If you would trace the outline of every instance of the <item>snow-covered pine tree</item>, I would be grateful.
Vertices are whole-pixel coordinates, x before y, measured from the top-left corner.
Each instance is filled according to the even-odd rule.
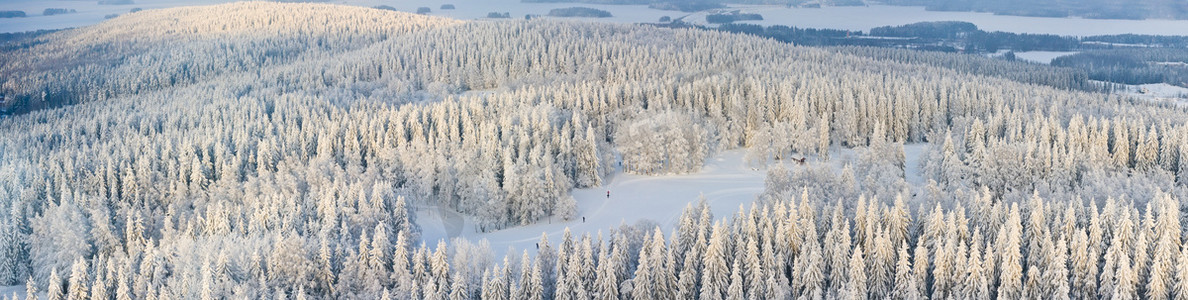
[[[1175,291],[1174,292],[1174,299],[1179,300],[1184,300],[1188,299],[1188,247],[1183,247],[1177,259]]]
[[[470,298],[466,279],[462,277],[461,273],[453,273],[453,280],[451,280],[449,292],[447,299],[452,300],[465,300]],[[484,277],[491,275],[485,272]]]
[[[619,283],[615,273],[616,266],[614,266],[615,261],[610,258],[610,245],[602,248],[602,253],[598,261],[597,276],[595,285],[593,288],[593,299],[598,300],[616,300],[620,298],[618,293]]]
[[[987,300],[991,299],[989,277],[982,258],[982,250],[975,246],[970,248],[966,267],[960,272],[968,274],[964,278],[960,278],[963,282],[963,290],[958,292],[968,299]],[[980,233],[975,233],[975,245],[980,244]]]
[[[896,257],[895,248],[886,229],[879,230],[874,240],[874,247],[869,251],[870,256],[867,262],[868,278],[868,285],[871,297],[875,298],[884,299],[890,297],[894,284],[895,269]]]
[[[851,246],[849,222],[845,218],[840,216],[840,209],[835,209],[833,220],[836,221],[831,226],[830,231],[826,233],[826,237],[823,246],[828,262],[828,290],[833,291],[840,291],[842,287],[847,281],[847,273],[849,269],[850,251]]]
[[[68,289],[66,295],[66,299],[73,300],[79,300],[88,299],[89,291],[88,266],[85,260],[81,257],[75,259],[71,269],[71,274],[69,280]]]
[[[492,275],[490,270],[484,272],[482,282],[480,297],[482,299],[488,299],[507,300],[508,296],[501,281],[498,279],[499,275]]]
[[[541,300],[546,298],[544,287],[544,280],[542,268],[539,258],[533,265],[530,274],[528,283],[520,283],[524,287],[522,291],[525,295],[524,299],[531,300]]]
[[[726,255],[727,255],[726,243],[725,239],[727,234],[723,225],[715,222],[704,258],[701,285],[700,299],[709,300],[720,299],[724,299],[730,284],[729,278],[731,270],[727,265]]]
[[[1083,228],[1078,228],[1071,238],[1069,249],[1070,247],[1071,276],[1070,297],[1080,299],[1084,298],[1095,297],[1096,293],[1097,262],[1099,258],[1090,256],[1091,250],[1089,245],[1088,236]]]
[[[744,289],[744,294],[751,298],[761,298],[765,293],[766,287],[765,276],[763,268],[763,263],[760,257],[757,241],[758,237],[754,236],[747,239],[744,250],[743,257],[743,275],[745,284]]]
[[[1070,299],[1070,287],[1067,257],[1068,249],[1067,242],[1061,238],[1055,241],[1055,247],[1050,251],[1054,252],[1047,256],[1049,259],[1045,261],[1043,276],[1043,281],[1046,286],[1045,290],[1048,293],[1042,298],[1055,299]]]
[[[107,265],[109,268],[104,272],[100,272],[96,269],[96,277],[91,284],[90,291],[87,297],[90,299],[101,299],[105,300],[111,298],[109,292],[110,283],[109,282],[111,274],[111,268],[114,268],[114,265],[110,260]]]
[[[936,250],[933,258],[932,279],[933,278],[931,296],[933,298],[943,298],[953,296],[953,289],[958,282],[954,275],[957,269],[955,265],[955,258],[957,251],[953,248],[957,247],[955,238],[951,238],[946,243],[942,243]],[[950,235],[952,237],[956,235]]]
[[[1149,269],[1149,275],[1146,284],[1147,297],[1151,299],[1170,299],[1175,289],[1175,266],[1178,253],[1176,249],[1181,247],[1180,242],[1181,229],[1178,221],[1179,215],[1178,203],[1176,203],[1166,194],[1160,194],[1151,202],[1159,208],[1159,215],[1153,229],[1155,237],[1151,263]]]
[[[925,240],[921,238],[914,249],[912,268],[914,280],[917,285],[917,292],[923,299],[930,295],[929,291],[931,291],[930,282],[931,267],[928,247],[925,244]]]
[[[828,293],[825,286],[826,277],[825,274],[825,259],[822,248],[816,237],[815,229],[809,228],[812,233],[806,234],[800,254],[796,257],[792,272],[792,295],[798,298],[813,299],[824,299]]]
[[[48,284],[46,296],[46,300],[64,300],[65,296],[62,289],[62,281],[60,278],[56,269],[52,270],[48,279]]]
[[[133,293],[131,285],[129,283],[129,277],[128,270],[132,267],[126,265],[121,267],[115,279],[116,283],[116,289],[115,300],[130,300],[135,297],[133,297]]]
[[[868,278],[866,274],[866,264],[863,256],[862,245],[857,245],[854,249],[849,262],[848,278],[844,286],[843,299],[863,300],[869,297],[868,283]]]
[[[26,281],[25,288],[26,293],[25,300],[38,300],[38,289],[36,284],[31,275]]]
[[[817,145],[816,150],[819,159],[824,160],[829,160],[829,148],[831,144],[831,133],[830,126],[831,122],[828,115],[824,115],[819,120],[818,124],[814,127],[816,134]]]
[[[677,276],[676,299],[696,299],[699,291],[699,281],[702,275],[701,273],[703,257],[701,253],[705,246],[698,246],[690,244],[689,249],[684,256],[684,263],[680,265],[681,269]],[[693,228],[689,228],[693,235],[697,235],[696,241],[690,243],[706,243],[706,238],[696,233],[701,229]]]
[[[920,284],[913,271],[910,258],[909,247],[906,241],[901,241],[900,246],[898,249],[894,282],[894,286],[889,297],[890,299],[909,300],[916,300],[923,299],[923,295],[920,294]]]
[[[998,299],[1017,299],[1023,296],[1023,268],[1020,250],[1022,237],[1021,222],[1018,205],[1012,203],[1006,222],[1000,230],[998,236],[995,248],[1000,256],[997,261],[999,262],[999,273],[997,293]]]
[[[741,300],[746,299],[744,291],[744,280],[742,275],[741,275],[743,268],[741,264],[742,259],[735,259],[732,268],[731,267],[730,283],[726,290],[726,295],[725,300]]]

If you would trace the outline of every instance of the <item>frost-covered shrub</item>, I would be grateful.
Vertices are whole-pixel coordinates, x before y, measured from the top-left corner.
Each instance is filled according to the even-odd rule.
[[[656,113],[646,113],[641,117],[624,122],[615,134],[615,142],[623,158],[623,169],[628,172],[643,174],[674,174],[695,172],[700,169],[711,150],[711,131],[705,125],[688,114],[676,112],[660,112]]]
[[[566,195],[561,197],[557,205],[557,210],[556,214],[566,221],[575,219],[577,216],[577,203],[575,199],[572,195]]]

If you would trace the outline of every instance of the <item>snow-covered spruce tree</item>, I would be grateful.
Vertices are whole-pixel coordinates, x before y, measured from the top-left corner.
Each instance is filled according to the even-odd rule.
[[[1174,299],[1180,300],[1184,299],[1188,299],[1188,264],[1183,263],[1188,261],[1188,247],[1184,247],[1179,255],[1177,259],[1178,263],[1177,266]]]
[[[79,257],[74,262],[71,269],[71,274],[68,280],[67,289],[65,295],[67,299],[89,299],[89,279],[87,262],[83,258]]]
[[[727,255],[729,255],[726,243],[727,236],[724,227],[719,223],[715,223],[704,258],[700,292],[699,299],[725,299],[730,282],[729,277],[732,269],[727,265]]]
[[[865,261],[863,257],[862,247],[860,245],[855,247],[849,263],[848,278],[844,286],[844,290],[841,294],[842,298],[859,300],[869,298],[868,280]]]
[[[898,249],[894,282],[894,286],[889,296],[894,299],[915,300],[924,298],[920,293],[920,283],[914,274],[912,265],[910,260],[909,247],[905,240]]]
[[[1023,292],[1023,268],[1020,251],[1022,235],[1020,226],[1022,224],[1020,219],[1018,206],[1012,203],[1007,220],[999,232],[996,241],[996,250],[1000,257],[996,260],[1000,263],[998,268],[999,272],[997,295],[998,299],[1013,299],[1021,297]]]
[[[46,299],[51,300],[64,300],[65,298],[61,280],[58,274],[57,270],[51,270],[48,279],[48,285],[46,295]]]

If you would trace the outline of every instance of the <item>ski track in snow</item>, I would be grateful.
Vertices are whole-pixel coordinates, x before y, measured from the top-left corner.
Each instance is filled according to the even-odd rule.
[[[700,197],[705,196],[715,219],[729,218],[742,206],[747,210],[764,188],[767,169],[753,169],[744,163],[745,150],[731,150],[712,156],[699,173],[680,175],[658,175],[654,176],[619,173],[613,174],[601,187],[573,190],[572,194],[578,203],[578,217],[573,220],[565,221],[555,217],[533,224],[484,233],[477,232],[470,218],[444,207],[423,208],[417,211],[417,219],[422,228],[422,240],[433,249],[439,240],[459,238],[476,243],[484,239],[488,241],[497,258],[510,251],[528,250],[532,255],[543,232],[552,244],[561,239],[567,227],[575,238],[587,233],[596,238],[599,232],[607,239],[611,229],[623,224],[634,224],[641,220],[654,220],[666,234],[670,234],[686,205],[697,202]],[[905,144],[906,181],[913,186],[921,185],[923,181],[920,169],[920,161],[929,144]],[[845,164],[854,164],[858,156],[850,149],[833,149],[831,162],[838,173]],[[800,167],[792,162],[786,166],[790,169]],[[605,197],[609,189],[611,197]]]

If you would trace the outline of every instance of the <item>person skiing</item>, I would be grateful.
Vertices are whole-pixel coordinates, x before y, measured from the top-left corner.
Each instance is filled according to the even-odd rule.
[[[607,194],[607,198],[611,197],[610,196],[610,192],[608,189]]]

